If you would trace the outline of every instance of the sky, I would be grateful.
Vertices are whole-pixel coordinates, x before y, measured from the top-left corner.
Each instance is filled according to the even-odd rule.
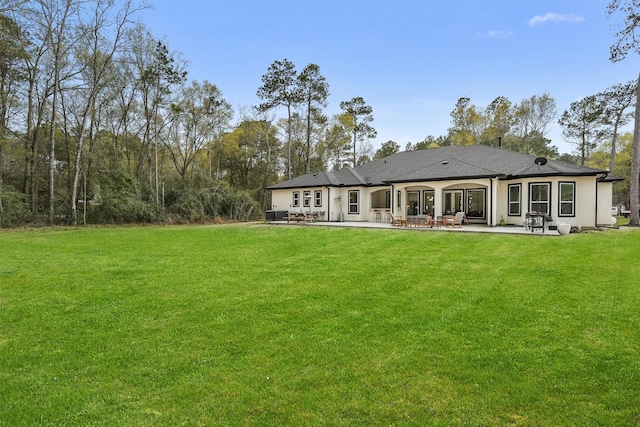
[[[372,141],[375,150],[385,141],[394,140],[403,150],[407,142],[419,142],[429,135],[446,135],[451,123],[450,113],[460,97],[468,97],[474,105],[484,108],[500,95],[515,103],[546,92],[556,100],[558,117],[574,101],[636,78],[640,69],[637,56],[631,55],[619,64],[609,61],[609,49],[622,22],[622,15],[607,15],[606,1],[586,0],[191,0],[149,0],[152,7],[142,12],[139,18],[154,35],[189,62],[187,79],[214,83],[236,110],[257,105],[261,102],[256,93],[269,66],[276,60],[289,59],[299,72],[309,63],[317,64],[330,86],[327,115],[340,113],[339,103],[360,96],[372,107],[377,138]],[[576,148],[564,141],[557,120],[546,135],[561,153],[570,153]]]

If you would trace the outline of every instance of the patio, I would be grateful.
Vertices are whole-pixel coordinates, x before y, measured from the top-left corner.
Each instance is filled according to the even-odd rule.
[[[519,234],[545,236],[559,236],[558,230],[549,230],[545,228],[544,230],[537,229],[533,231],[517,226],[506,226],[490,227],[485,225],[475,224],[464,224],[461,228],[441,227],[409,226],[409,227],[393,225],[385,222],[326,222],[322,221],[309,223],[288,223],[285,221],[275,221],[267,223],[277,225],[302,226],[309,227],[341,227],[364,228],[393,229],[412,231],[435,232],[463,232],[490,233]]]

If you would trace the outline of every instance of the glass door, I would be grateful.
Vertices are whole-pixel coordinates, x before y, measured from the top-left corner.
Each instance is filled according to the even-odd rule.
[[[417,191],[411,191],[407,192],[407,215],[418,215],[419,211],[419,199],[420,193]]]
[[[467,208],[466,212],[468,218],[475,218],[482,219],[486,218],[485,209],[485,189],[471,189],[467,191]]]
[[[423,193],[423,204],[422,202],[423,209],[422,214],[429,215],[435,215],[434,209],[435,209],[435,190],[424,190]]]
[[[463,211],[463,190],[451,190],[449,191],[445,191],[444,194],[443,215],[454,215],[456,212]]]

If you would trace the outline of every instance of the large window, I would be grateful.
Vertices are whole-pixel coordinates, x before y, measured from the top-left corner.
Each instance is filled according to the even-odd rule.
[[[315,190],[314,195],[314,207],[321,207],[322,205],[322,191],[320,190]]]
[[[299,191],[294,191],[293,194],[292,206],[295,207],[299,207],[300,205],[300,195]]]
[[[508,186],[508,216],[521,216],[521,184],[512,184]]]
[[[303,196],[303,206],[306,207],[310,207],[311,196],[311,192],[309,191],[304,191]]]
[[[485,189],[469,189],[466,193],[467,201],[466,211],[468,219],[469,218],[485,219]]]
[[[348,192],[349,198],[348,213],[351,214],[358,214],[359,212],[359,191],[355,190],[352,190]]]
[[[550,201],[551,197],[550,192],[550,183],[531,183],[529,187],[529,212],[534,212],[546,214],[548,215],[550,212],[549,208],[550,206]]]
[[[559,216],[575,216],[575,182],[559,182]]]

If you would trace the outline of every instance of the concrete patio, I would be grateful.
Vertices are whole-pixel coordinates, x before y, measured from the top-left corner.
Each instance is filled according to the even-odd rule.
[[[271,221],[266,224],[291,226],[312,227],[341,227],[362,228],[393,229],[410,231],[435,232],[462,232],[491,233],[516,234],[546,236],[560,236],[557,230],[549,230],[545,228],[544,231],[537,229],[533,232],[529,229],[523,227],[515,226],[490,227],[486,225],[476,224],[465,224],[460,228],[442,227],[408,226],[409,227],[392,225],[385,222],[329,222],[325,221],[311,222],[293,222],[287,223],[287,221]]]

